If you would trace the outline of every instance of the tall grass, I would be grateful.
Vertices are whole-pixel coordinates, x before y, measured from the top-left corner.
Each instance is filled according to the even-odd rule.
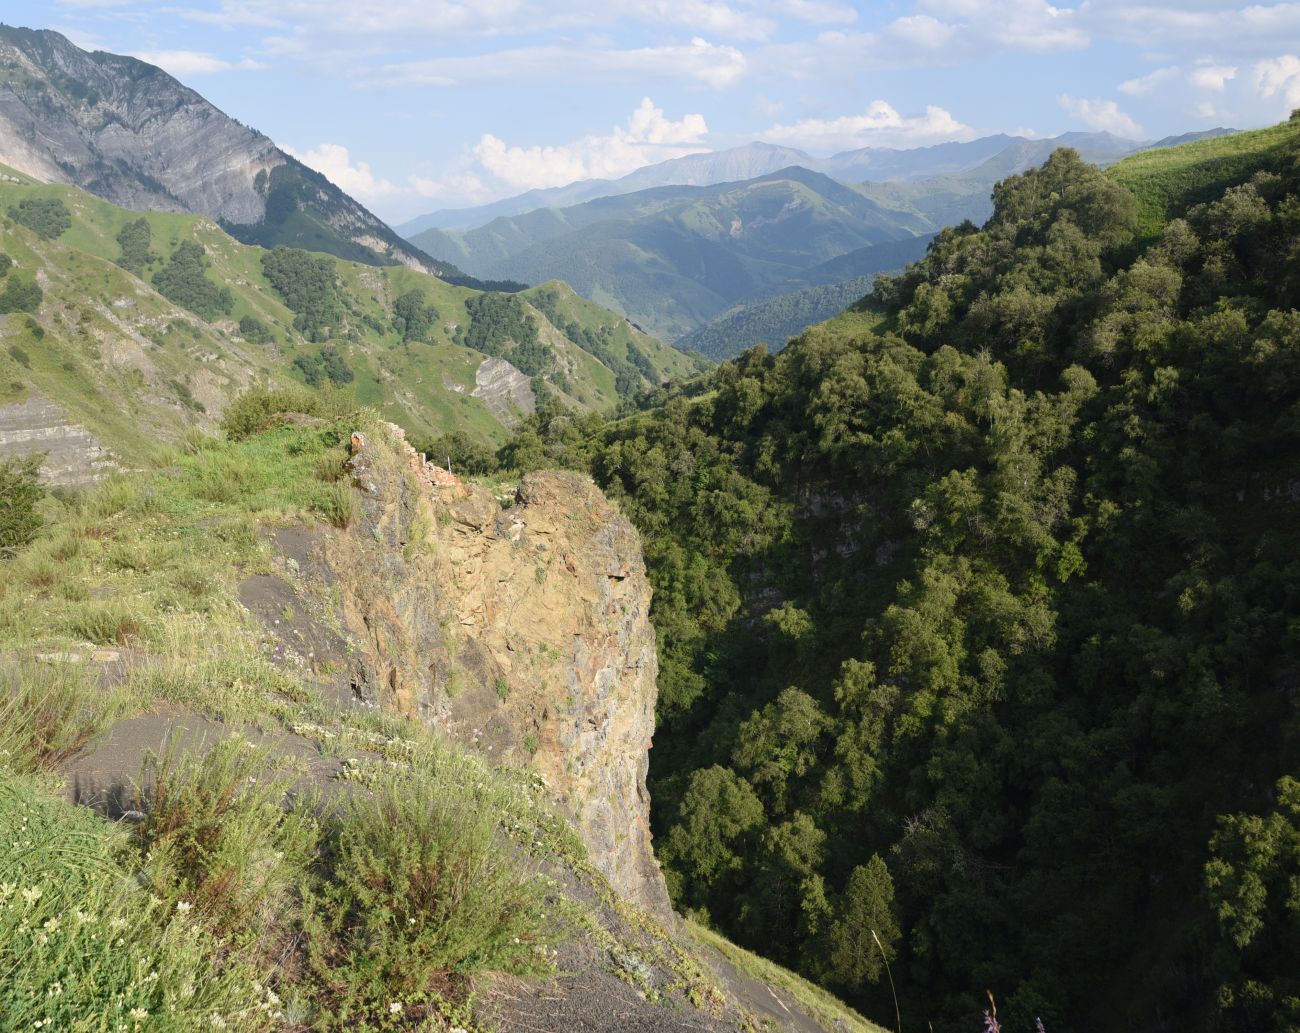
[[[98,733],[122,708],[121,697],[92,684],[89,674],[82,665],[73,663],[46,663],[31,659],[17,659],[0,666],[0,766],[21,773],[49,770],[73,754]]]
[[[407,1008],[435,999],[449,977],[483,969],[521,973],[546,971],[550,960],[544,946],[548,928],[544,887],[524,869],[519,856],[498,834],[498,819],[513,802],[508,792],[486,782],[467,788],[436,749],[386,769],[367,789],[353,792],[342,803],[326,837],[332,875],[311,898],[308,934],[313,972],[328,1005],[320,1020],[327,1026],[346,1029],[396,1002]]]
[[[142,773],[144,820],[135,830],[136,840],[147,850],[147,870],[155,893],[170,906],[194,911],[230,946],[265,963],[288,954],[296,920],[299,887],[315,849],[318,834],[315,820],[304,808],[285,806],[296,776],[279,765],[269,747],[252,745],[236,731],[205,749],[183,750],[171,740],[161,755],[147,758]]]
[[[232,957],[216,965],[217,943],[208,930],[188,914],[168,908],[134,881],[122,832],[86,810],[45,795],[28,780],[0,769],[0,902],[0,1027],[9,1030],[109,1031],[157,1030],[163,1033],[188,1033],[203,1028],[258,1033],[278,1027],[277,1009],[249,966]]]

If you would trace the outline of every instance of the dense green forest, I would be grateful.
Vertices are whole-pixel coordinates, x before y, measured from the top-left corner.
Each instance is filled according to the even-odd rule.
[[[1296,1030],[1300,1015],[1300,413],[1300,132],[1286,132],[1245,167],[1210,164],[1196,176],[1161,158],[1162,218],[1152,226],[1149,197],[1065,151],[996,187],[990,222],[945,230],[922,261],[775,356],[757,348],[695,380],[645,397],[642,411],[608,422],[545,405],[498,454],[505,466],[563,465],[590,471],[641,529],[653,580],[661,660],[659,722],[650,768],[658,850],[678,905],[893,1021],[882,959],[889,957],[905,1029],[969,1030],[993,991],[1004,1030],[1163,1029]],[[1193,180],[1198,193],[1180,207],[1168,193]]]

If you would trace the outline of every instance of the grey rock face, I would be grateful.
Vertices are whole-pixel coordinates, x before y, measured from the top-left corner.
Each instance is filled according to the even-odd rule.
[[[471,397],[481,398],[495,418],[510,429],[519,423],[521,415],[530,415],[535,411],[536,401],[530,379],[505,359],[492,357],[485,360],[477,369],[475,375],[476,386]]]
[[[267,200],[279,180],[284,182],[284,199],[342,238],[334,252],[349,258],[391,259],[438,275],[439,269],[393,233],[381,220],[324,178],[286,154],[264,135],[237,122],[159,68],[131,57],[81,50],[57,32],[0,27],[0,161],[39,180],[74,184],[125,208],[201,213],[221,222],[238,238],[271,246],[277,227],[266,225]]]
[[[68,487],[82,486],[109,474],[117,467],[113,458],[86,429],[69,421],[65,412],[58,406],[37,395],[33,395],[20,403],[0,407],[0,459],[44,453],[41,474],[46,483]]]

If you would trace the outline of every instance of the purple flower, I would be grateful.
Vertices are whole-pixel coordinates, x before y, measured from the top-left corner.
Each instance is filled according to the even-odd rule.
[[[985,1024],[984,1029],[984,1033],[1001,1033],[1001,1027],[995,1015],[986,1009],[984,1012],[984,1018]]]
[[[1035,1033],[1046,1033],[1041,1017],[1035,1017]]]

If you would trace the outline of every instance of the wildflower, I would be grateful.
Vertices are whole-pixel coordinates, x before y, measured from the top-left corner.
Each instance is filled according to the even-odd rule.
[[[21,894],[25,902],[30,905],[36,902],[42,895],[42,889],[39,887],[30,887],[22,890]]]
[[[984,1013],[984,1020],[985,1024],[984,1033],[1001,1033],[1001,1027],[995,1015],[986,1009]]]
[[[0,900],[6,899],[13,894],[17,887],[15,883],[0,883]]]
[[[1035,1017],[1035,1033],[1046,1033],[1044,1025],[1041,1017]]]
[[[394,1001],[389,1004],[389,1013],[394,1015],[402,1013],[404,1009],[404,1007],[401,1002]]]
[[[52,933],[58,930],[60,922],[58,916],[48,919],[43,925],[44,931]]]
[[[132,1008],[129,1013],[130,1018],[138,1022],[147,1018],[149,1014],[146,1009],[137,1006]]]
[[[193,904],[190,902],[181,900],[176,902],[176,911],[180,913],[186,913],[193,909]]]
[[[83,925],[92,923],[94,918],[92,914],[77,909],[74,913],[76,919],[79,924]]]
[[[125,918],[121,916],[114,916],[109,922],[110,928],[114,930],[120,930],[125,928],[128,924]]]
[[[213,1029],[223,1029],[227,1028],[227,1023],[225,1019],[217,1013],[214,1012],[210,1014],[209,1022]]]

